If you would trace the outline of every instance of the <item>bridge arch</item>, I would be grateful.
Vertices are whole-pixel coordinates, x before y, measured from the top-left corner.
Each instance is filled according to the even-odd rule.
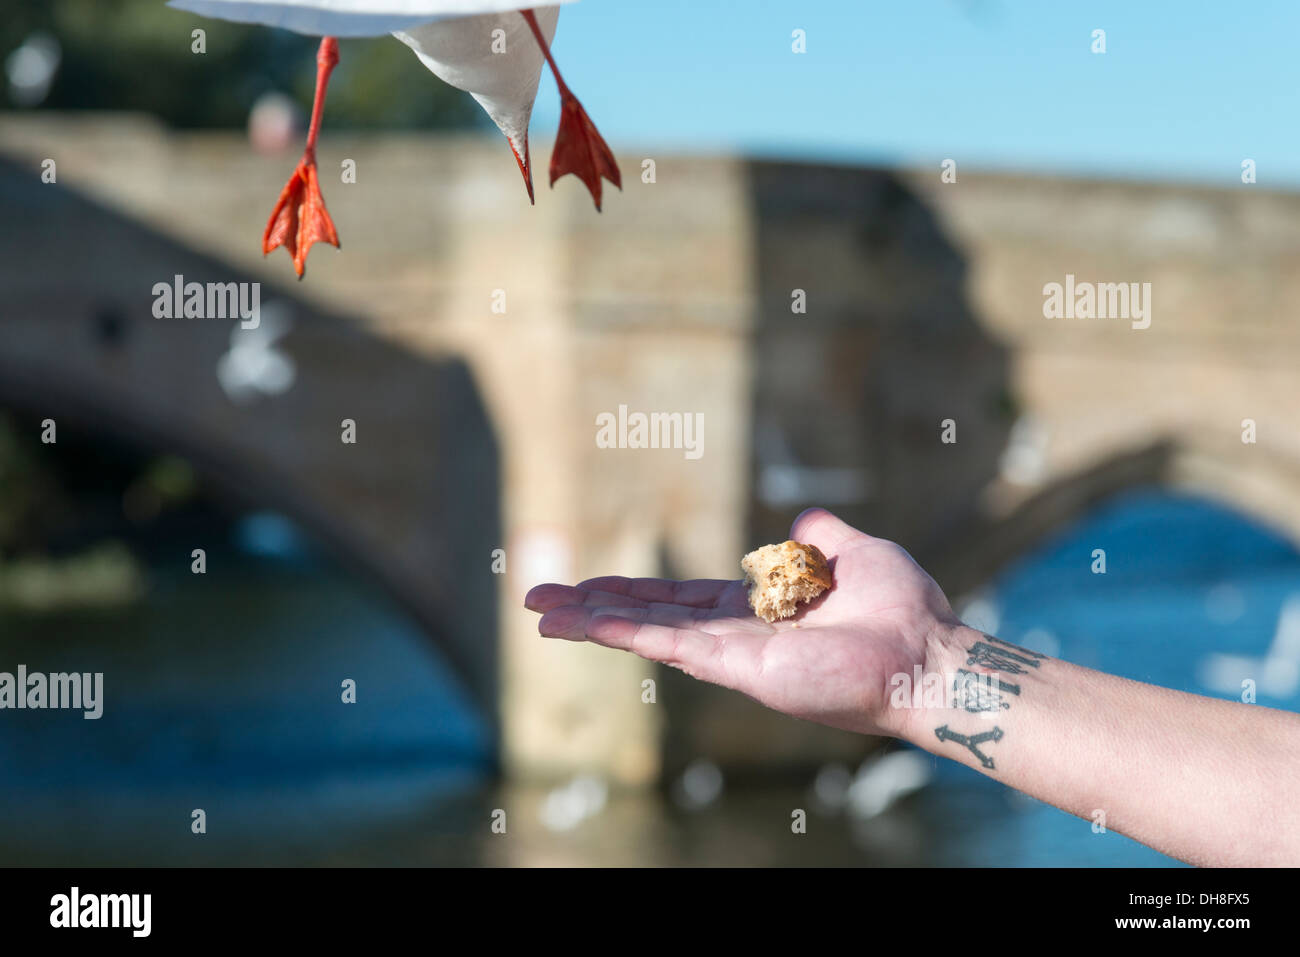
[[[0,400],[47,418],[66,415],[122,437],[127,443],[182,454],[213,483],[293,517],[343,565],[376,582],[435,640],[495,730],[498,718],[497,577],[490,572],[490,550],[500,545],[500,459],[497,441],[475,378],[463,359],[401,347],[368,328],[365,323],[260,278],[256,273],[195,249],[72,188],[49,186],[7,161],[0,161],[0,199],[25,227],[0,233],[0,255],[10,279],[0,311]],[[242,283],[260,290],[262,326],[244,331],[236,318],[155,318],[153,288],[178,276],[198,282]],[[293,367],[293,383],[283,391],[234,396],[217,371],[244,335],[260,337]],[[356,422],[356,443],[341,442],[341,422]],[[268,337],[270,315],[279,316],[279,329]]]
[[[250,461],[245,451],[220,436],[178,428],[165,413],[132,405],[111,392],[95,391],[94,386],[50,369],[16,367],[0,355],[0,411],[7,409],[53,420],[63,436],[72,427],[144,453],[154,452],[177,455],[187,461],[204,481],[234,503],[282,513],[307,533],[308,538],[342,569],[374,585],[402,613],[412,620],[445,660],[491,726],[495,726],[494,702],[485,697],[485,683],[480,664],[455,637],[452,612],[429,600],[383,552],[372,547],[363,530],[340,521],[328,505],[304,495],[299,477],[272,463]],[[176,561],[188,563],[189,555],[179,555]]]
[[[1001,515],[975,524],[956,539],[947,554],[936,556],[932,565],[941,584],[953,596],[979,588],[1013,560],[1038,546],[1058,530],[1081,519],[1096,506],[1131,488],[1160,487],[1185,492],[1227,507],[1278,531],[1300,548],[1300,462],[1261,446],[1243,443],[1235,447],[1219,438],[1189,431],[1164,436],[1099,458],[1093,465],[1057,476]]]

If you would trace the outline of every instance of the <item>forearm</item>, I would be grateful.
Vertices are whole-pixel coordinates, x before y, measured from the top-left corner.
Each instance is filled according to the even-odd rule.
[[[1209,865],[1300,865],[1300,716],[1268,708],[1212,699],[1139,683],[1032,653],[963,626],[938,630],[930,643],[925,672],[933,687],[943,681],[945,707],[921,695],[896,715],[900,736],[933,753],[968,764],[1018,790],[1188,862]]]

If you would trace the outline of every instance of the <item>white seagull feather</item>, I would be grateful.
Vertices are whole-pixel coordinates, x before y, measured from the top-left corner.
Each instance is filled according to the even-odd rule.
[[[519,0],[270,0],[169,0],[168,6],[207,17],[281,28],[312,36],[354,37],[379,36],[446,19],[498,13],[528,8],[528,4]],[[549,0],[549,3],[569,3],[575,0]]]
[[[516,13],[483,15],[445,23],[426,24],[393,34],[413,50],[424,65],[446,83],[470,93],[508,139],[518,158],[526,156],[528,127],[544,61],[543,55],[525,20]],[[549,46],[556,29],[560,9],[554,5],[534,8],[539,27]],[[494,52],[493,35],[499,29],[505,53]]]

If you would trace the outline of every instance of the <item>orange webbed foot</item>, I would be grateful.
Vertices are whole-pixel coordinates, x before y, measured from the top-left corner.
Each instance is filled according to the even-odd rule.
[[[304,276],[306,258],[312,245],[321,240],[339,248],[340,242],[319,187],[314,156],[304,155],[282,192],[268,222],[263,238],[264,256],[283,244],[292,257],[294,268],[300,280]]]
[[[599,212],[602,199],[602,176],[621,190],[621,176],[612,152],[575,96],[566,90],[562,90],[562,110],[560,124],[550,164],[550,181],[552,186],[563,175],[573,173],[587,186]]]

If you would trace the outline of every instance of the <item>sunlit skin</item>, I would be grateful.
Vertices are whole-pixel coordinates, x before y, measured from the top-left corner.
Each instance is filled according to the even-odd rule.
[[[811,509],[797,517],[789,537],[818,547],[830,561],[835,584],[790,620],[769,624],[752,615],[741,581],[594,578],[574,586],[545,583],[530,590],[524,604],[542,614],[538,629],[544,637],[591,642],[627,651],[743,693],[789,715],[856,732],[898,737],[942,757],[951,758],[1089,821],[1192,863],[1231,866],[1300,865],[1300,716],[1270,708],[1178,692],[1098,672],[1000,642],[960,623],[937,584],[898,545],[857,531],[823,509]],[[984,714],[946,702],[895,694],[899,676],[940,675],[946,688],[962,671],[990,672],[979,663],[981,647],[1003,655],[1015,674],[991,672],[1017,689]]]
[[[297,277],[303,278],[309,250],[318,241],[340,247],[339,237],[319,187],[316,148],[330,77],[339,60],[337,38],[323,37],[318,49],[316,84],[310,125],[303,155],[283,190],[264,230],[262,246],[264,255],[283,245],[289,251]],[[599,212],[602,201],[602,178],[608,179],[621,189],[621,176],[611,150],[561,76],[532,10],[521,10],[523,16],[554,75],[561,97],[561,118],[550,166],[550,184],[572,172],[586,185]],[[514,153],[531,203],[533,190],[526,140],[524,157]]]
[[[826,512],[807,512],[795,523],[790,538],[818,546],[830,561],[835,585],[804,607],[796,617],[770,624],[754,616],[741,581],[702,580],[674,582],[657,579],[597,578],[572,586],[545,583],[529,591],[525,606],[543,614],[539,627],[543,636],[596,642],[679,668],[694,677],[738,690],[777,710],[831,726],[868,734],[896,734],[896,712],[888,708],[889,675],[912,672],[914,665],[923,664],[930,632],[942,621],[956,621],[941,591],[897,544],[853,531]]]

